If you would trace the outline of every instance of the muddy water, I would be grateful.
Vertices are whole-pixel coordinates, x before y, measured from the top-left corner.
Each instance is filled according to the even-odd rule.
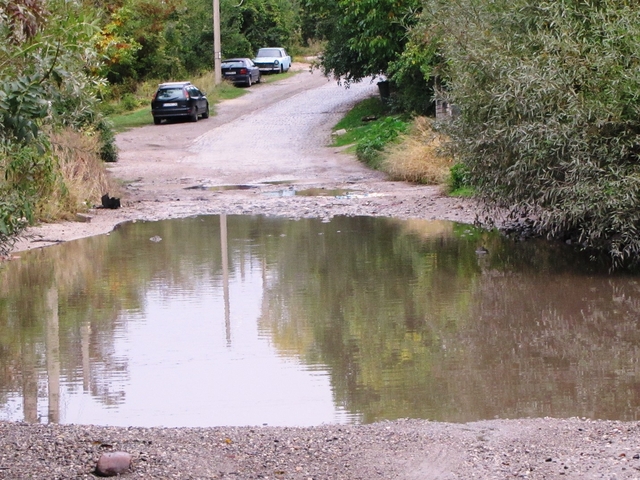
[[[153,426],[274,425],[314,425],[322,423],[360,423],[407,417],[459,422],[498,417],[568,416],[632,420],[640,418],[640,284],[637,277],[608,275],[562,248],[531,242],[514,244],[465,224],[339,216],[331,221],[211,216],[122,226],[113,233],[27,253],[0,268],[0,419],[70,423]]]

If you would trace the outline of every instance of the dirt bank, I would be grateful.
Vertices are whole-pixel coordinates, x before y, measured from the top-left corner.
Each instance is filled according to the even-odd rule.
[[[133,469],[126,478],[235,479],[491,479],[524,478],[625,479],[640,478],[640,430],[637,424],[573,419],[530,419],[522,420],[493,420],[462,425],[406,420],[359,426],[328,425],[310,428],[226,427],[199,429],[123,428],[0,423],[0,479],[56,479],[89,478],[101,451],[125,450],[134,456]],[[353,158],[329,147],[330,129],[355,101],[376,93],[375,84],[355,85],[348,91],[318,75],[304,71],[294,77],[273,83],[253,86],[244,97],[217,105],[215,116],[199,122],[144,127],[118,135],[120,162],[109,166],[112,175],[121,182],[119,193],[123,207],[117,210],[93,209],[90,222],[68,222],[29,229],[30,237],[16,246],[15,252],[110,231],[117,223],[137,219],[151,220],[217,213],[329,218],[336,215],[368,215],[473,222],[477,209],[473,203],[443,196],[437,188],[388,181],[382,174],[368,170]],[[337,188],[348,193],[339,197],[320,194]],[[318,195],[295,195],[313,188]]]

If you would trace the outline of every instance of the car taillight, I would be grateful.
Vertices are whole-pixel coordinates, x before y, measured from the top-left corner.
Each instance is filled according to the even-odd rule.
[[[183,89],[186,100],[189,100],[190,98],[189,92],[185,89],[184,90]]]
[[[240,70],[240,74],[247,74],[248,72],[246,68],[241,68]]]

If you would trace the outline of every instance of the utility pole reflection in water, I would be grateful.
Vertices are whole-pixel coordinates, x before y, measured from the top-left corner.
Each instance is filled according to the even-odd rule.
[[[48,381],[48,423],[59,423],[60,419],[60,351],[59,328],[58,305],[58,293],[56,287],[52,287],[47,291],[46,302],[46,362]]]
[[[90,350],[89,346],[90,342],[91,326],[88,321],[83,323],[81,327],[81,350],[82,354],[83,386],[83,390],[86,394],[89,392],[91,383],[90,380]]]
[[[225,324],[227,345],[231,346],[231,335],[230,312],[229,285],[228,247],[227,242],[227,221],[226,214],[220,214],[220,231],[221,251],[221,255],[223,275],[223,290],[225,314]]]
[[[23,339],[22,346],[21,355],[22,373],[23,403],[24,421],[30,423],[36,423],[38,420],[37,403],[38,399],[38,376],[36,370],[36,348],[34,342],[29,340],[25,341]]]

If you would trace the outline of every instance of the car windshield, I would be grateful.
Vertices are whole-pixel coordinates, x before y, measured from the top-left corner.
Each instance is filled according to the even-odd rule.
[[[168,88],[164,89],[159,89],[156,99],[159,100],[166,101],[182,99],[184,98],[184,92],[182,88]]]
[[[281,56],[280,51],[279,49],[271,48],[268,48],[264,49],[260,49],[258,52],[257,56],[260,57],[279,57]]]
[[[244,67],[244,62],[239,60],[235,60],[237,61],[225,61],[221,64],[221,68],[231,68]]]

